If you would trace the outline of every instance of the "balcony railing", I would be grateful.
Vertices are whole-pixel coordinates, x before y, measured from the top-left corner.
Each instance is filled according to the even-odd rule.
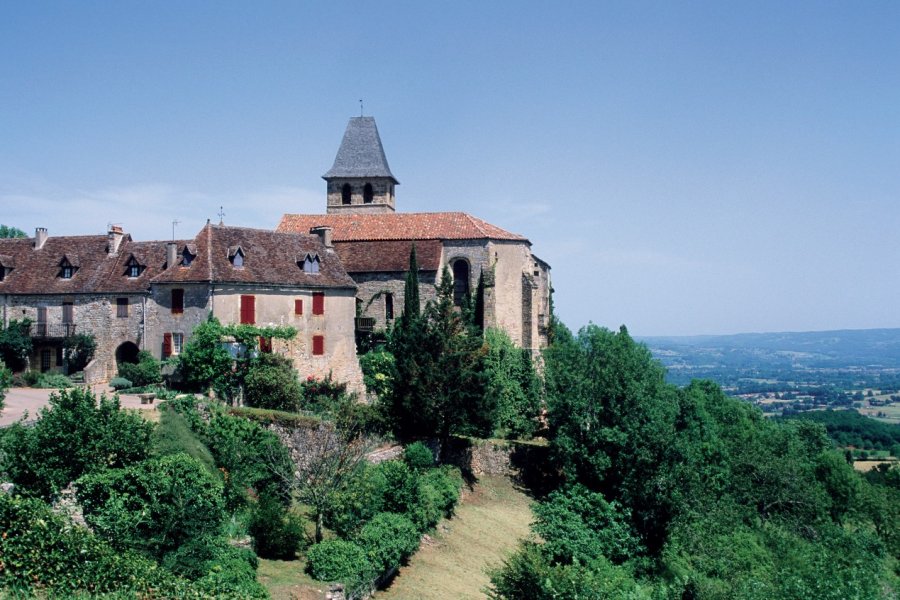
[[[31,324],[30,329],[30,335],[34,338],[66,338],[75,334],[76,325],[68,323],[48,323],[36,322]]]
[[[367,332],[371,332],[375,329],[376,319],[372,317],[355,317],[355,327],[357,331]]]

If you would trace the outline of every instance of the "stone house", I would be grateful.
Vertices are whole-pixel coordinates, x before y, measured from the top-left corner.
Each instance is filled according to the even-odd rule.
[[[63,370],[62,349],[65,339],[76,333],[91,334],[98,344],[95,357],[85,370],[86,382],[105,381],[115,375],[117,362],[133,360],[141,348],[162,359],[180,352],[195,326],[212,314],[225,323],[250,323],[262,326],[287,324],[299,330],[295,340],[263,342],[264,349],[290,356],[302,376],[326,377],[329,373],[355,390],[361,389],[361,374],[355,354],[354,325],[356,285],[343,269],[330,242],[329,230],[319,230],[319,235],[300,235],[208,224],[192,240],[135,242],[118,227],[111,227],[108,235],[49,237],[46,230],[39,227],[34,238],[0,240],[0,307],[4,326],[14,319],[30,318],[34,351],[29,364],[43,371]]]
[[[420,272],[420,297],[423,303],[435,296],[434,283],[446,265],[453,275],[455,301],[460,302],[466,293],[474,293],[480,274],[485,276],[485,325],[502,328],[521,347],[536,351],[546,346],[550,314],[550,266],[533,254],[529,239],[462,212],[412,213],[396,212],[395,186],[399,184],[389,168],[374,117],[352,117],[349,122],[332,168],[323,177],[327,183],[326,214],[284,214],[275,231],[304,233],[317,226],[329,226],[333,232],[333,244],[347,272],[357,284],[358,324],[362,327],[383,328],[403,312],[403,288],[411,248],[415,244]]]

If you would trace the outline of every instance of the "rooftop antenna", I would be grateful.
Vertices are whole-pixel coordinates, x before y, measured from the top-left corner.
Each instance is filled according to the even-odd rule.
[[[220,211],[219,209],[218,215],[220,219],[219,225],[222,226],[224,225],[223,219],[225,215],[224,211],[222,206],[220,206]]]
[[[181,222],[178,220],[173,220],[172,223],[172,240],[175,241],[175,227]]]
[[[362,117],[364,113],[363,112],[363,99],[361,99],[359,100],[360,106],[360,116]]]

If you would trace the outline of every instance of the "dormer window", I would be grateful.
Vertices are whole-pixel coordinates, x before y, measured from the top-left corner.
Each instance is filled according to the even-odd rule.
[[[312,254],[307,254],[302,263],[302,267],[304,272],[308,274],[318,274],[320,270],[320,260],[318,255]]]
[[[14,261],[12,257],[7,255],[0,255],[0,282],[4,281],[6,277],[13,268],[14,266]]]
[[[78,267],[67,257],[64,257],[59,264],[60,269],[59,273],[59,277],[63,279],[71,279],[74,275]]]
[[[245,257],[243,249],[239,246],[233,246],[228,249],[228,256],[230,261],[235,268],[242,268],[244,265],[244,261]]]
[[[126,265],[126,270],[125,275],[130,278],[136,278],[140,276],[144,268],[144,266],[140,264],[134,256],[131,256]]]
[[[186,246],[182,253],[181,266],[186,267],[190,267],[196,255],[191,253],[191,252]]]

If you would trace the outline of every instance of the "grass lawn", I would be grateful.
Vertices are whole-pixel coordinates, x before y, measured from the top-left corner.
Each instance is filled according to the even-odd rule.
[[[519,539],[527,537],[532,516],[530,509],[531,499],[513,486],[509,480],[503,477],[483,476],[474,490],[459,507],[453,519],[441,521],[437,529],[412,558],[409,565],[402,568],[388,589],[376,593],[375,600],[445,600],[482,599],[486,597],[482,589],[490,583],[485,569],[498,566],[508,553],[514,549]]]

